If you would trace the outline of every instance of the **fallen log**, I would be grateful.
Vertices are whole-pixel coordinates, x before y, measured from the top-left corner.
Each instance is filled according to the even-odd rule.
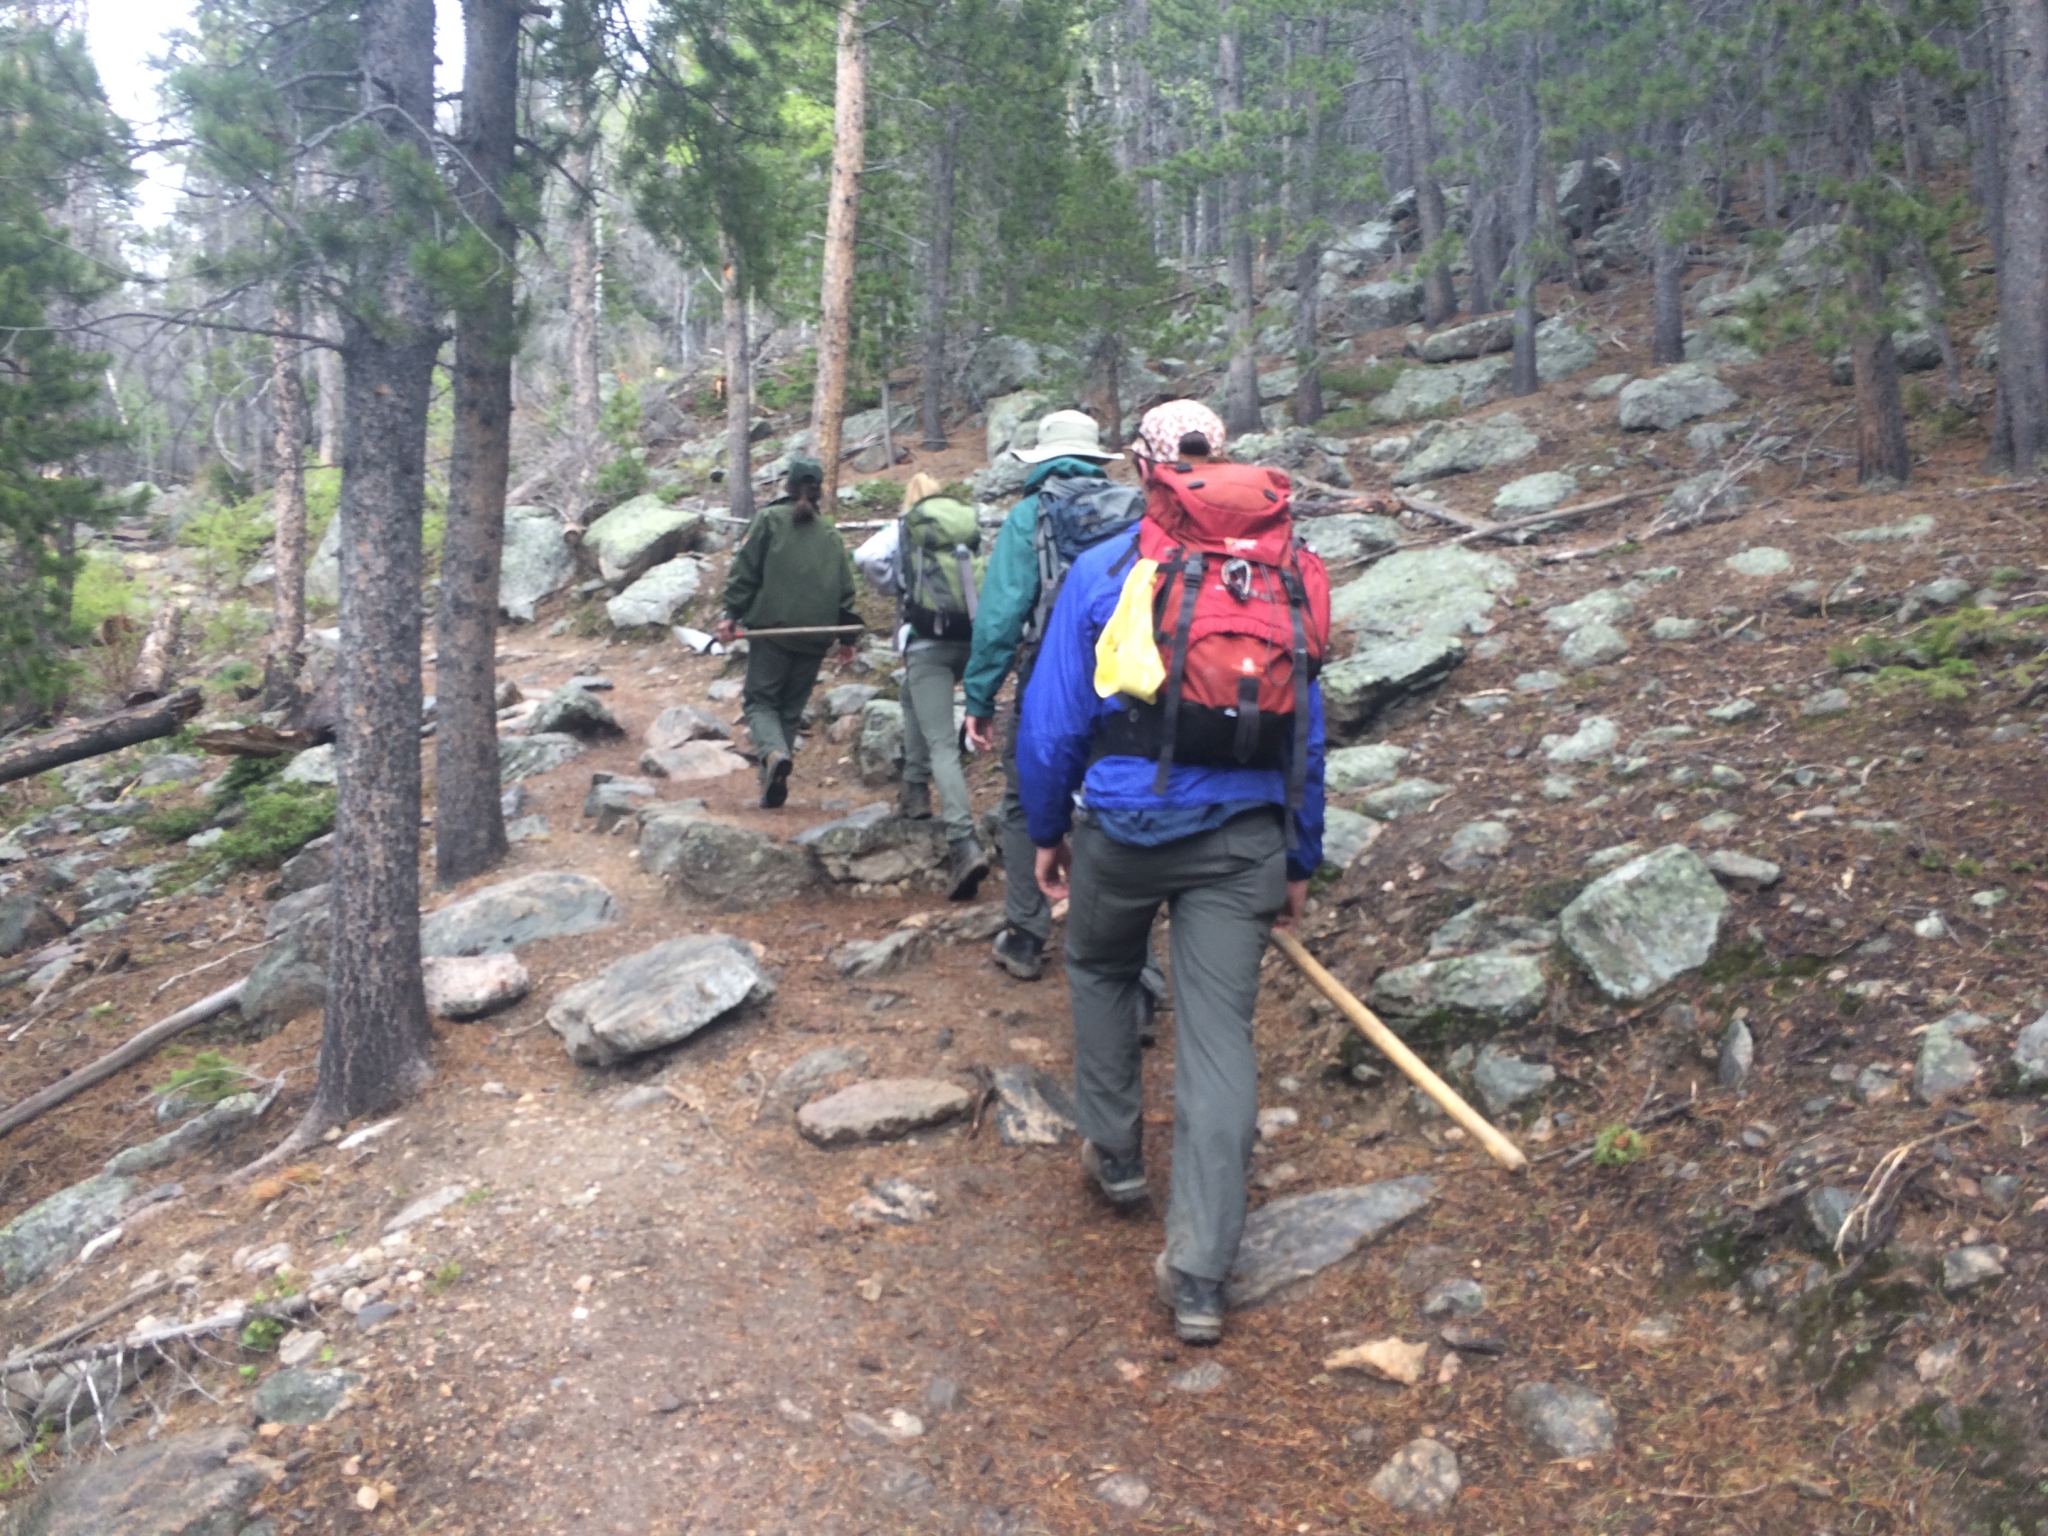
[[[160,699],[170,690],[173,657],[184,610],[178,603],[167,602],[158,613],[144,640],[132,671],[125,704],[132,707]]]
[[[0,1113],[0,1138],[148,1055],[169,1039],[226,1011],[240,1000],[245,983],[240,980],[141,1031],[115,1050]]]
[[[165,697],[92,722],[62,727],[0,750],[0,783],[12,782],[56,767],[109,753],[138,743],[172,735],[201,709],[202,696],[198,688],[186,688]]]
[[[280,731],[267,725],[219,727],[200,733],[194,743],[204,752],[214,755],[229,755],[268,758],[294,754],[317,744],[315,733],[308,731]]]

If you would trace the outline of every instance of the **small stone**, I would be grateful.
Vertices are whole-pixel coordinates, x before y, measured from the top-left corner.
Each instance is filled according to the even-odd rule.
[[[1715,763],[1709,767],[1707,775],[1708,783],[1717,789],[1732,790],[1740,790],[1746,788],[1748,784],[1747,777],[1738,770],[1727,764]]]
[[[378,1301],[366,1304],[355,1313],[355,1324],[358,1332],[369,1333],[382,1323],[397,1315],[401,1309],[396,1304]]]
[[[1571,633],[1560,647],[1560,659],[1569,670],[1576,672],[1617,661],[1629,653],[1630,647],[1627,638],[1609,624],[1591,623]]]
[[[1430,1318],[1472,1316],[1484,1311],[1488,1303],[1487,1291],[1480,1283],[1464,1277],[1453,1277],[1438,1282],[1425,1294],[1422,1305],[1423,1314]]]
[[[1458,1324],[1450,1324],[1440,1330],[1439,1337],[1446,1346],[1461,1352],[1493,1357],[1505,1355],[1509,1350],[1506,1341],[1479,1328]]]
[[[1547,775],[1541,782],[1540,791],[1545,799],[1555,801],[1567,801],[1573,798],[1577,791],[1577,781],[1568,775]]]
[[[1915,1358],[1915,1372],[1921,1384],[1932,1384],[1949,1374],[1959,1364],[1961,1347],[1959,1341],[1947,1340],[1923,1348]]]
[[[1772,1144],[1776,1135],[1775,1128],[1765,1123],[1758,1122],[1746,1126],[1740,1134],[1739,1138],[1741,1145],[1750,1150],[1760,1150]]]
[[[1492,820],[1467,823],[1454,832],[1440,860],[1446,867],[1459,872],[1482,868],[1505,853],[1513,840],[1512,831],[1503,823]]]
[[[1508,1415],[1532,1440],[1556,1456],[1577,1459],[1608,1453],[1614,1449],[1615,1417],[1605,1399],[1575,1384],[1525,1383],[1509,1392],[1506,1404]]]
[[[1832,688],[1821,691],[1802,703],[1799,712],[1803,718],[1824,718],[1847,713],[1854,705],[1846,689]]]
[[[324,1331],[317,1329],[308,1330],[293,1328],[280,1342],[278,1348],[279,1364],[288,1367],[301,1366],[316,1355],[325,1343],[327,1336]]]
[[[1870,1066],[1855,1077],[1855,1090],[1857,1098],[1866,1105],[1877,1105],[1892,1102],[1901,1096],[1902,1090],[1898,1080],[1882,1067]]]
[[[1678,1320],[1669,1314],[1660,1314],[1639,1320],[1629,1331],[1629,1340],[1642,1347],[1661,1347],[1676,1342],[1681,1330]]]
[[[1953,1293],[1971,1289],[2002,1277],[2006,1274],[2005,1263],[2007,1251],[2003,1246],[1992,1244],[1975,1244],[1958,1248],[1945,1254],[1942,1261],[1942,1285],[1944,1290]]]
[[[1543,1092],[1555,1082],[1557,1074],[1554,1068],[1546,1064],[1529,1062],[1500,1050],[1496,1044],[1489,1042],[1479,1053],[1473,1069],[1474,1084],[1489,1109],[1496,1114]]]
[[[1732,1019],[1723,1037],[1718,1066],[1719,1081],[1726,1087],[1739,1088],[1746,1082],[1754,1063],[1754,1042],[1746,1024],[1741,1018]]]
[[[657,1394],[653,1402],[654,1411],[664,1415],[673,1414],[680,1411],[684,1405],[682,1399],[672,1391],[665,1390]]]
[[[1914,1077],[1914,1094],[1922,1103],[1933,1104],[1946,1097],[1974,1087],[1982,1071],[1977,1055],[1944,1024],[1937,1023],[1926,1030],[1916,1062]]]
[[[1221,1389],[1229,1379],[1229,1371],[1219,1362],[1210,1359],[1169,1378],[1168,1385],[1174,1390],[1191,1393],[1207,1393]]]
[[[966,1394],[961,1383],[954,1379],[942,1376],[933,1379],[926,1388],[923,1399],[926,1410],[934,1415],[942,1415],[958,1411],[965,1404]]]
[[[1697,638],[1703,626],[1701,621],[1665,615],[1653,621],[1648,634],[1653,641],[1668,642],[1690,641]]]
[[[1152,1495],[1148,1484],[1135,1474],[1127,1472],[1119,1472],[1106,1477],[1094,1489],[1097,1498],[1117,1508],[1133,1512],[1141,1510],[1149,1503]]]
[[[1541,670],[1517,675],[1513,681],[1513,686],[1517,691],[1538,693],[1552,691],[1567,686],[1570,680],[1566,674],[1550,670]]]
[[[560,733],[587,738],[615,738],[625,734],[608,707],[590,691],[571,684],[557,690],[541,703],[530,719],[530,730],[534,735]]]
[[[910,966],[928,962],[934,949],[929,933],[919,929],[903,929],[874,941],[854,941],[843,946],[833,954],[833,962],[842,977],[856,981],[874,980],[893,975]]]
[[[385,1224],[384,1233],[389,1235],[405,1231],[418,1224],[461,1202],[468,1193],[468,1185],[454,1182],[411,1202]]]
[[[2021,1086],[2031,1087],[2048,1081],[2048,1013],[2044,1013],[2020,1031],[2013,1050],[2012,1059]]]
[[[1613,752],[1619,740],[1619,727],[1613,720],[1600,716],[1592,716],[1581,721],[1576,731],[1570,736],[1546,735],[1541,739],[1540,745],[1547,760],[1555,764],[1567,764],[1594,761]]]
[[[482,955],[426,957],[421,966],[428,1011],[436,1016],[459,1021],[477,1019],[508,1006],[526,996],[532,985],[527,967],[511,952],[501,952]]]
[[[899,1407],[878,1418],[864,1413],[848,1413],[843,1422],[848,1431],[859,1437],[894,1444],[899,1444],[924,1436],[926,1426],[919,1417]]]
[[[2018,1176],[2002,1174],[1986,1176],[1980,1183],[1984,1200],[1994,1213],[2003,1216],[2011,1214],[2017,1205],[2021,1181]]]
[[[1399,1512],[1427,1515],[1445,1510],[1456,1498],[1462,1485],[1457,1456],[1447,1447],[1434,1440],[1423,1438],[1412,1441],[1393,1456],[1369,1482],[1368,1491],[1378,1500]]]
[[[885,1178],[876,1181],[862,1196],[847,1207],[847,1214],[861,1226],[904,1226],[920,1224],[938,1212],[938,1198],[935,1192],[916,1186],[903,1179]]]
[[[1755,701],[1746,697],[1736,699],[1726,704],[1705,711],[1706,717],[1724,724],[1740,723],[1756,717],[1761,711]]]
[[[856,1084],[806,1104],[797,1114],[798,1127],[805,1138],[820,1146],[842,1146],[864,1141],[893,1139],[960,1117],[972,1107],[973,1095],[956,1084],[934,1079],[878,1079]]]
[[[1421,1380],[1429,1346],[1389,1337],[1342,1349],[1322,1360],[1322,1369],[1326,1371],[1359,1370],[1378,1378],[1412,1386]]]
[[[1367,815],[1379,820],[1393,820],[1403,816],[1425,811],[1439,799],[1451,793],[1451,787],[1423,779],[1403,779],[1368,793],[1361,803],[1361,808]]]
[[[1702,817],[1693,824],[1694,829],[1704,837],[1718,837],[1731,831],[1742,822],[1742,816],[1730,810],[1719,810]],[[1678,808],[1673,806],[1673,817],[1678,814]]]
[[[1703,861],[1717,879],[1736,890],[1755,891],[1775,886],[1782,878],[1783,871],[1778,864],[1730,850],[1716,849],[1706,854]]]
[[[1294,1128],[1299,1122],[1299,1112],[1291,1106],[1280,1106],[1259,1110],[1255,1124],[1259,1139],[1269,1141],[1277,1138],[1282,1132]]]
[[[340,1409],[349,1391],[365,1379],[356,1373],[338,1370],[318,1371],[287,1367],[269,1375],[254,1393],[253,1406],[259,1421],[294,1424],[322,1423]]]
[[[1769,546],[1759,546],[1743,550],[1725,559],[1723,565],[1740,575],[1755,577],[1767,577],[1784,573],[1792,567],[1792,557],[1784,550]]]

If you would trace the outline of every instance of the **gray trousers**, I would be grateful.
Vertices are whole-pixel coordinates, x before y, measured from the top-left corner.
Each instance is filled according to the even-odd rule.
[[[974,827],[967,782],[960,758],[954,709],[954,692],[965,671],[971,651],[971,641],[920,641],[906,654],[906,673],[902,691],[906,783],[928,782],[936,788],[948,842],[972,836]]]
[[[755,750],[760,755],[764,778],[768,756],[775,752],[791,752],[800,727],[801,718],[824,661],[825,653],[795,650],[767,640],[750,639],[742,700],[744,715]]]
[[[1262,953],[1286,894],[1284,830],[1278,809],[1242,814],[1216,830],[1151,848],[1118,844],[1090,822],[1075,827],[1066,955],[1075,1033],[1075,1098],[1079,1131],[1089,1140],[1115,1153],[1138,1149],[1142,1132],[1141,1049],[1134,1020],[1151,925],[1162,903],[1169,912],[1175,996],[1175,1124],[1166,1235],[1168,1263],[1185,1274],[1221,1281],[1232,1269],[1245,1219],[1247,1169],[1256,1130],[1257,1070],[1251,1031]]]

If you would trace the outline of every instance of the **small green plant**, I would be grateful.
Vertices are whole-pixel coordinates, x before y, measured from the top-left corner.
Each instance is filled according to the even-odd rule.
[[[318,1358],[321,1364],[331,1364],[337,1356],[337,1352],[334,1346],[325,1346],[320,1350]]]
[[[74,579],[72,598],[73,620],[83,628],[97,631],[108,618],[139,620],[148,612],[147,599],[140,584],[128,577],[118,560],[96,553],[88,553]]]
[[[754,392],[756,402],[762,409],[780,411],[810,403],[815,389],[816,355],[812,350],[786,364],[777,372],[757,381]]]
[[[859,519],[883,519],[896,516],[900,509],[903,490],[901,485],[885,479],[873,479],[858,484],[851,507]]]
[[[427,1286],[430,1293],[439,1295],[452,1287],[460,1280],[462,1272],[460,1264],[452,1260],[440,1266],[433,1274]]]
[[[261,686],[263,674],[261,668],[249,660],[237,658],[223,663],[206,681],[206,688],[217,696],[231,695],[239,700],[252,697]]]
[[[1340,395],[1359,400],[1369,400],[1390,390],[1408,365],[1400,361],[1377,361],[1364,366],[1324,365],[1320,372],[1321,389],[1327,395]]]
[[[1963,878],[1974,878],[1982,873],[1983,867],[1981,862],[1974,858],[1964,857],[1955,860],[1951,867],[1951,873]]]
[[[212,850],[225,863],[236,868],[274,868],[315,838],[332,830],[337,799],[334,790],[298,784],[280,784],[270,791],[245,797],[245,817]]]
[[[259,1373],[258,1367],[253,1364],[245,1364],[238,1368],[238,1373],[244,1381],[255,1382]]]
[[[251,790],[269,783],[280,775],[292,759],[286,756],[268,758],[244,756],[232,758],[220,780],[216,793],[222,803],[243,797]]]
[[[153,1090],[160,1096],[180,1095],[202,1103],[216,1103],[242,1090],[252,1077],[242,1067],[217,1052],[200,1052],[188,1066],[174,1070],[168,1081]]]
[[[141,825],[145,833],[165,843],[182,842],[205,828],[214,815],[211,808],[202,804],[170,808],[145,819]]]
[[[211,656],[229,655],[243,648],[265,632],[266,613],[243,599],[236,598],[218,605],[205,618],[201,627],[202,645],[205,654]]]
[[[646,489],[648,476],[644,463],[631,452],[622,452],[605,465],[592,480],[594,496],[614,504],[629,500],[641,494]]]
[[[486,1202],[492,1196],[492,1188],[488,1185],[481,1185],[469,1191],[463,1196],[462,1205],[466,1208],[472,1208]]]
[[[241,1330],[240,1343],[245,1348],[267,1353],[274,1351],[288,1330],[286,1323],[273,1318],[261,1317],[252,1320]]]
[[[1599,1167],[1623,1167],[1641,1160],[1648,1152],[1648,1139],[1641,1133],[1625,1125],[1612,1125],[1604,1128],[1596,1134],[1593,1161]]]
[[[252,497],[205,510],[192,516],[178,533],[179,544],[196,551],[202,577],[211,588],[235,581],[253,564],[256,554],[272,536],[271,510],[265,498]]]

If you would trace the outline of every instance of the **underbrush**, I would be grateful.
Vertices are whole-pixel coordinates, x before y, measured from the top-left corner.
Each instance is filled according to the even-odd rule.
[[[164,809],[140,823],[144,832],[164,843],[181,843],[212,826],[223,827],[223,835],[208,847],[194,851],[185,863],[190,883],[215,875],[250,869],[276,868],[309,842],[333,829],[336,798],[334,789],[281,781],[278,777],[289,758],[235,758],[208,798]]]
[[[1826,659],[1839,672],[1874,672],[1872,689],[1881,697],[1916,689],[1935,701],[1959,701],[1970,697],[1971,685],[1980,679],[1979,661],[2002,652],[2014,686],[2025,688],[2033,683],[2032,668],[2048,649],[2048,634],[2040,627],[2048,617],[2048,605],[2003,611],[1981,608],[1962,609],[1923,624],[1904,636],[1862,634],[1852,644],[1829,647]]]

